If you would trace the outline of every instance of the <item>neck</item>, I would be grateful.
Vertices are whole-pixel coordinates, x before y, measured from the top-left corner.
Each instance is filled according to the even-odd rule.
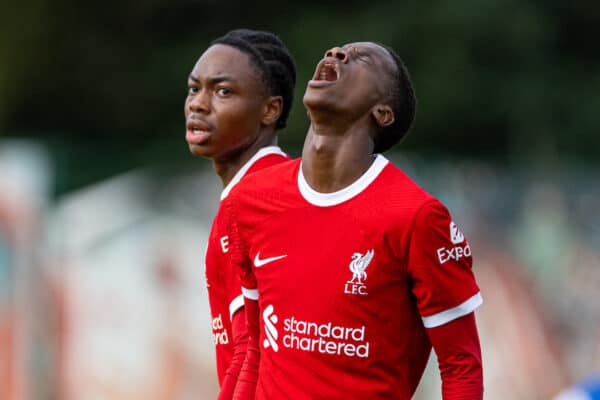
[[[327,123],[317,122],[311,118],[312,122],[305,140],[302,156],[302,172],[307,182],[314,190],[324,193],[331,193],[342,189],[350,185],[366,172],[374,160],[372,139],[368,133],[369,127],[367,123],[356,123],[351,125]]]
[[[258,139],[249,145],[240,150],[237,150],[224,157],[213,159],[213,168],[215,172],[221,179],[223,188],[225,188],[231,181],[236,174],[258,151],[264,147],[277,145],[277,136],[273,134],[274,135],[259,135]]]

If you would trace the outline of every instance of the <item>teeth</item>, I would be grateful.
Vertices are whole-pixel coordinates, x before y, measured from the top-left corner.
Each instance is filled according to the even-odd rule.
[[[333,65],[332,65],[328,63],[324,63],[322,67],[319,74],[319,79],[322,80],[327,80],[327,75],[328,69],[332,69],[334,68]]]

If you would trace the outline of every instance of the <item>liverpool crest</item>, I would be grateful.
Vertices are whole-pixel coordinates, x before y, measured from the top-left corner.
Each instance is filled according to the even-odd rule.
[[[373,258],[374,254],[374,250],[372,249],[363,254],[356,252],[351,255],[351,261],[349,265],[349,268],[352,273],[351,279],[346,282],[344,290],[345,294],[350,294],[367,295],[367,288],[365,282],[367,278],[367,274],[366,270]]]

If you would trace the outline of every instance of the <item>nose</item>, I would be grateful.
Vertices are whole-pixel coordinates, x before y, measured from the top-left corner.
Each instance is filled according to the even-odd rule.
[[[188,108],[191,112],[200,113],[208,113],[210,109],[210,105],[209,96],[206,90],[199,89],[194,95],[190,95],[188,99],[188,105],[187,103]]]
[[[348,56],[347,52],[343,49],[339,47],[334,47],[326,52],[325,55],[327,57],[334,57],[340,60],[341,62],[346,63],[348,60]]]

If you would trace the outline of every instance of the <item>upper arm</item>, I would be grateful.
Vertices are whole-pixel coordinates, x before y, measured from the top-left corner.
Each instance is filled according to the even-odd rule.
[[[420,209],[415,217],[410,237],[408,259],[408,271],[412,284],[412,290],[417,300],[417,305],[425,327],[430,328],[439,326],[471,313],[483,302],[472,269],[472,257],[470,245],[451,217],[446,207],[436,200],[431,200]]]

